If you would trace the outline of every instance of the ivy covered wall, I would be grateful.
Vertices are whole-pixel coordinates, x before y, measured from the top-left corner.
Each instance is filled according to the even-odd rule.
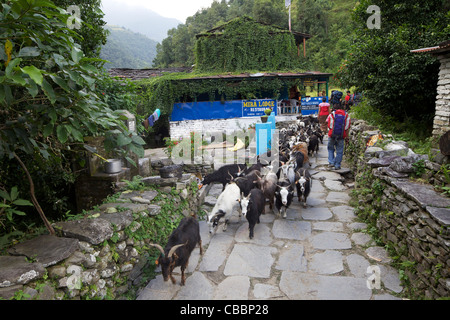
[[[274,70],[287,70],[299,68],[301,63],[300,59],[297,55],[297,48],[293,34],[289,31],[272,26],[260,23],[249,17],[245,16],[234,19],[223,25],[197,36],[195,51],[196,63],[195,67],[197,71],[216,71],[221,72],[225,71],[232,72],[236,71],[253,70],[263,71]]]

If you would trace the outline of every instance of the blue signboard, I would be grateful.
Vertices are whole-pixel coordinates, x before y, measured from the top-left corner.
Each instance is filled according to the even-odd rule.
[[[265,115],[265,110],[269,108],[273,109],[272,110],[272,114],[276,115],[277,111],[277,102],[276,100],[268,99],[259,99],[255,100],[242,100],[242,117],[252,117],[261,116]]]
[[[301,98],[301,109],[302,115],[309,115],[314,113],[318,113],[319,110],[318,105],[323,102],[322,101],[323,97],[309,97],[305,98]],[[327,103],[328,101],[328,97],[326,97],[327,99]]]

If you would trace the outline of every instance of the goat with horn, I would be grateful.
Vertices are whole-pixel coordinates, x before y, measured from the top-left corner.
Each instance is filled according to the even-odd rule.
[[[158,249],[161,253],[159,257],[156,261],[161,267],[163,278],[166,282],[169,277],[174,285],[176,281],[172,274],[174,268],[180,266],[181,268],[181,285],[185,285],[185,270],[187,267],[191,253],[197,244],[199,244],[200,250],[200,254],[203,254],[202,243],[200,235],[199,223],[195,217],[185,217],[180,222],[177,228],[172,232],[164,249],[158,244],[149,244]]]

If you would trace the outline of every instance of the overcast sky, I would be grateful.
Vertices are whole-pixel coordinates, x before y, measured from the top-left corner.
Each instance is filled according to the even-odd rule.
[[[103,3],[113,2],[120,3],[124,3],[124,4],[144,7],[153,11],[164,17],[179,19],[182,23],[185,23],[187,17],[194,15],[199,9],[210,7],[213,1],[214,0],[102,0]]]

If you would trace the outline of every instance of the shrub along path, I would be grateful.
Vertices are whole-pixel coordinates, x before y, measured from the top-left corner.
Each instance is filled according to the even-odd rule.
[[[205,254],[201,257],[197,246],[190,257],[185,287],[179,285],[181,276],[179,267],[174,270],[177,284],[173,285],[170,280],[164,283],[161,273],[138,294],[137,300],[222,299],[242,300],[265,299],[285,299],[289,300],[304,299],[314,300],[339,299],[400,299],[393,295],[402,291],[398,271],[389,265],[390,260],[384,248],[376,246],[369,236],[364,231],[368,226],[357,221],[353,208],[349,206],[349,193],[353,182],[345,181],[344,176],[347,170],[331,171],[327,168],[327,141],[325,137],[317,156],[310,157],[312,163],[310,171],[313,176],[313,186],[305,209],[295,196],[286,219],[278,217],[266,205],[266,214],[261,216],[261,223],[255,226],[253,240],[248,237],[248,223],[245,218],[233,217],[226,232],[223,232],[220,224],[216,233],[210,236],[205,220],[200,222],[201,234]],[[205,209],[209,213],[222,189],[222,185],[213,185],[205,199]],[[368,283],[369,277],[376,279]]]

